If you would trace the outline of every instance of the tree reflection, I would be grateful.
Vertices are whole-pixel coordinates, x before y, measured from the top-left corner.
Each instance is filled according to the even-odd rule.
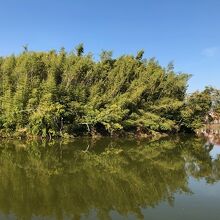
[[[209,184],[220,180],[220,157],[214,160],[210,156],[209,152],[212,147],[205,147],[205,141],[197,138],[180,138],[176,137],[157,141],[142,141],[138,142],[134,141],[110,140],[102,139],[94,142],[86,139],[70,143],[52,142],[9,142],[1,144],[0,153],[0,211],[6,215],[13,214],[19,219],[30,219],[34,216],[47,217],[53,217],[57,219],[79,219],[83,216],[95,212],[98,219],[111,219],[110,211],[115,211],[124,216],[130,214],[134,214],[138,219],[143,219],[141,208],[153,207],[157,206],[160,202],[165,201],[172,205],[174,204],[175,193],[181,193],[192,194],[188,186],[188,179],[190,175],[196,178],[205,178]]]

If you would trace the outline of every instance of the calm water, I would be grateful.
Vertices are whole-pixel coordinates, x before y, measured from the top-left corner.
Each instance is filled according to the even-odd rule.
[[[121,140],[107,139],[94,140],[86,139],[79,139],[73,142],[23,142],[19,141],[1,142],[0,147],[0,219],[22,219],[26,220],[33,219],[119,219],[190,220],[220,220],[220,146],[195,137],[173,137],[157,141],[140,141],[120,139]]]

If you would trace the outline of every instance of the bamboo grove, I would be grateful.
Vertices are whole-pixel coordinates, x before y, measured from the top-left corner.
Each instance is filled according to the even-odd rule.
[[[46,52],[33,52],[26,49],[20,54],[0,58],[0,126],[1,136],[8,134],[27,135],[47,137],[78,135],[123,135],[128,133],[138,135],[151,135],[157,133],[171,133],[183,131],[193,131],[202,125],[204,117],[211,107],[213,102],[211,98],[212,88],[207,88],[202,92],[196,92],[188,96],[186,92],[190,74],[175,73],[172,63],[163,68],[155,59],[143,59],[144,51],[139,51],[136,56],[130,55],[124,55],[116,59],[112,58],[112,51],[102,51],[98,61],[94,59],[91,54],[84,54],[84,49],[82,43],[72,52],[66,52],[64,48],[57,52],[53,50]]]

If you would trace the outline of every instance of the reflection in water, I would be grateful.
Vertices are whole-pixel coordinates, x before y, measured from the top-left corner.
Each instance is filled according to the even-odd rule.
[[[122,140],[102,139],[96,141],[87,139],[79,140],[70,143],[54,142],[45,143],[33,142],[9,142],[0,144],[0,214],[6,216],[16,216],[16,219],[32,219],[35,215],[41,218],[48,217],[52,219],[79,219],[95,212],[97,219],[111,219],[111,210],[123,216],[133,214],[139,219],[144,219],[142,208],[155,207],[162,202],[166,202],[173,207],[176,193],[189,195],[193,193],[189,187],[189,177],[191,176],[196,179],[205,179],[207,183],[212,184],[220,180],[220,157],[213,158],[209,155],[214,145],[205,145],[204,139],[192,138],[180,138],[176,137],[157,141],[142,141],[138,142]]]
[[[206,138],[208,142],[213,144],[220,145],[220,126],[218,125],[208,125],[202,129],[201,129],[200,133],[199,131],[198,133]]]

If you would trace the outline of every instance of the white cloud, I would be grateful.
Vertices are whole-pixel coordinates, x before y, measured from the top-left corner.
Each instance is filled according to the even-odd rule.
[[[205,48],[202,52],[202,56],[203,55],[207,57],[213,57],[217,55],[219,51],[219,47],[207,47],[209,48]]]

